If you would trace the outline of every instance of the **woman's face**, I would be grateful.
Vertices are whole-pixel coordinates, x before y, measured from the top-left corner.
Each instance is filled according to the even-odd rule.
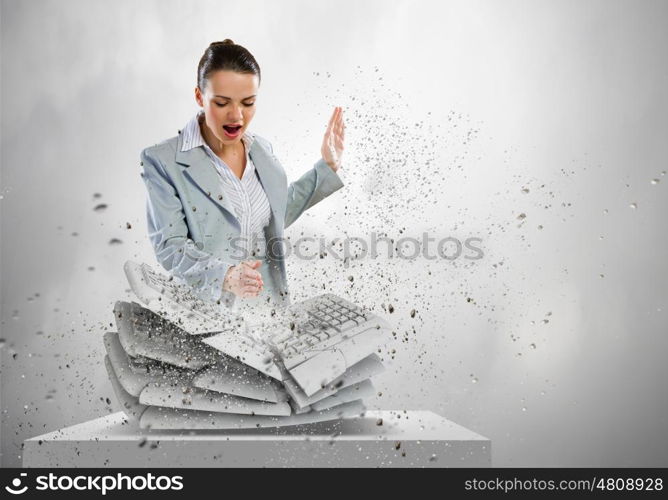
[[[238,142],[250,123],[255,113],[255,104],[259,86],[258,75],[241,73],[225,70],[220,70],[211,74],[208,79],[203,94],[197,86],[195,90],[196,101],[204,110],[206,125],[218,140],[228,145]]]

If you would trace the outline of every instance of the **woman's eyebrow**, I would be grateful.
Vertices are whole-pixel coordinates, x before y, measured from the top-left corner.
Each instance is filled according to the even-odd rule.
[[[217,97],[231,100],[231,98],[229,97],[224,96],[220,95],[214,95],[214,97]],[[253,95],[246,97],[241,100],[245,100],[251,98],[256,97],[256,95]]]

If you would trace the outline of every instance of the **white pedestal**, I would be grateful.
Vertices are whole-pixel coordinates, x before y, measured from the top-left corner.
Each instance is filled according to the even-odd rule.
[[[24,442],[23,467],[298,467],[491,467],[491,441],[429,411],[367,411],[364,417],[285,428],[230,431],[149,431],[140,429],[120,412],[29,439]]]

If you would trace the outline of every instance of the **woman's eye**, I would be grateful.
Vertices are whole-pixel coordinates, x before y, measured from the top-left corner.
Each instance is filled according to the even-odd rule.
[[[227,103],[219,103],[215,102],[215,104],[219,107],[223,107],[227,105]],[[244,106],[249,107],[254,105],[256,103],[254,102],[250,103],[244,103],[243,102]]]

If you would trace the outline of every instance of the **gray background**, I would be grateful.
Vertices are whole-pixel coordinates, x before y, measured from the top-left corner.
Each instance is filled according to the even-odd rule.
[[[340,1],[221,2],[189,1],[2,1],[2,255],[2,465],[19,466],[23,439],[119,410],[103,367],[102,333],[111,326],[113,301],[131,298],[121,267],[127,258],[155,264],[146,234],[143,185],[139,176],[139,151],[175,134],[197,110],[193,94],[197,62],[208,43],[228,37],[252,50],[262,68],[263,78],[253,130],[269,139],[292,180],[316,162],[325,125],[334,105],[343,105],[347,129],[345,161],[346,188],[312,210],[288,231],[289,236],[367,237],[372,230],[394,237],[482,237],[482,260],[360,258],[345,265],[331,255],[311,262],[291,258],[288,271],[296,300],[328,289],[380,311],[391,303],[398,339],[384,355],[389,369],[374,382],[381,395],[367,402],[370,409],[430,409],[491,439],[495,466],[668,466],[667,336],[668,290],[666,254],[668,94],[668,1],[484,1],[476,2]]]

